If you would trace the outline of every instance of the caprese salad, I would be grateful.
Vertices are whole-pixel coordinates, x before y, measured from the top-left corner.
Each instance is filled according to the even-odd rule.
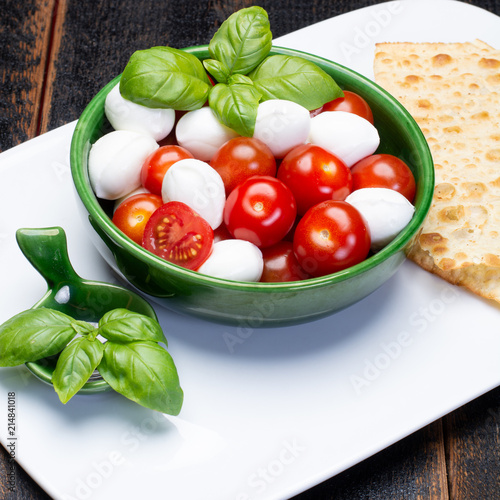
[[[359,263],[388,244],[410,221],[414,212],[415,180],[410,168],[399,157],[376,153],[380,140],[369,104],[358,94],[341,90],[329,75],[309,61],[296,56],[270,55],[271,35],[267,13],[258,6],[238,11],[224,22],[208,46],[211,58],[202,62],[190,53],[167,47],[156,47],[133,54],[119,82],[106,97],[105,114],[114,130],[94,142],[89,155],[89,178],[97,198],[116,201],[112,222],[133,241],[169,262],[212,276],[239,281],[294,281],[330,274]]]

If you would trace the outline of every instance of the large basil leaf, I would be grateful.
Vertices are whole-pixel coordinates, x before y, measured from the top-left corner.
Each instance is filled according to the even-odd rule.
[[[61,351],[76,334],[87,331],[94,328],[82,321],[78,321],[63,313],[49,308],[37,308],[23,311],[10,319],[0,326],[0,366],[6,367],[19,365],[27,362],[34,361],[56,354]]]
[[[255,125],[260,94],[252,85],[244,84],[217,84],[212,89],[209,95],[209,103],[211,108],[222,123],[235,131],[242,136],[252,137]]]
[[[269,53],[272,43],[272,36],[267,12],[259,6],[253,6],[236,12],[226,19],[210,41],[209,52],[212,58],[220,61],[233,73],[239,73],[246,74],[257,66]]]
[[[88,380],[101,361],[103,354],[104,348],[99,340],[90,340],[85,337],[80,337],[73,340],[61,353],[58,359],[52,378],[53,385],[60,399],[63,403],[67,403],[83,386]]]
[[[332,100],[343,96],[343,92],[330,75],[325,72],[314,63],[300,57],[284,55],[275,55],[267,58],[253,72],[248,75],[253,81],[255,86],[262,94],[262,100],[277,99],[284,99],[296,102],[309,110],[315,109]]]
[[[168,47],[153,47],[149,49],[137,51],[132,55],[120,79],[120,92],[123,97],[136,103],[153,108],[172,108],[178,110],[192,110],[200,108],[206,101],[211,85],[203,66],[197,57],[184,51]]]
[[[119,343],[125,343],[137,340],[147,340],[168,343],[159,324],[156,320],[148,316],[122,308],[117,308],[105,314],[100,320],[98,326],[98,333],[108,340]]]
[[[118,344],[111,342],[106,342],[103,357],[98,369],[102,377],[115,391],[145,407],[165,413],[176,415],[180,412],[183,400],[183,392],[179,384],[179,379],[175,365],[169,353],[157,343],[148,341],[138,341],[125,344]]]

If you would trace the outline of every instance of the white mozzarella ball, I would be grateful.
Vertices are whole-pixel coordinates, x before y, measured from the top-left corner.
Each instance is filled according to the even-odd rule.
[[[90,151],[88,164],[90,181],[96,196],[103,199],[116,200],[141,186],[140,175],[143,163],[148,156],[159,147],[155,140],[151,137],[140,133],[120,130],[111,132],[103,136],[95,142]]]
[[[348,167],[351,167],[360,160],[374,153],[379,145],[380,141],[379,135],[377,129],[367,120],[353,113],[341,111],[327,111],[319,114],[311,119],[311,127],[308,142],[309,142],[330,151],[344,161]]]
[[[212,253],[197,271],[210,276],[237,281],[245,281],[256,282],[260,280],[263,270],[263,259],[261,250],[252,243],[244,240],[234,239],[218,241],[214,244]]]
[[[282,158],[290,151],[294,148],[305,143],[309,134],[311,120],[309,111],[302,106],[292,101],[276,99],[270,99],[259,104],[258,108],[254,133],[253,137],[259,139],[269,147],[276,158]]]
[[[205,161],[209,161],[215,153],[224,143],[238,135],[235,131],[224,125],[219,121],[213,111],[208,107],[204,107],[184,114],[179,120],[176,127],[176,138],[179,145],[187,149],[195,158]]]
[[[345,201],[351,204],[360,212],[367,222],[371,235],[371,247],[373,251],[377,251],[386,245],[395,238],[400,231],[408,224],[413,216],[415,210],[413,205],[409,202],[405,196],[394,190],[385,188],[363,188],[354,191],[347,197]]]
[[[197,159],[184,159],[174,163],[167,171],[162,182],[162,198],[164,202],[175,201],[183,202],[195,211],[210,224],[214,230],[222,223],[225,200],[225,188],[221,177],[215,169],[205,162]]]
[[[150,108],[137,104],[122,97],[119,90],[119,83],[110,92],[107,96],[105,102],[105,113],[110,123],[115,130],[128,130],[149,135],[156,141],[164,139],[173,129],[175,122],[175,111],[171,109]]]

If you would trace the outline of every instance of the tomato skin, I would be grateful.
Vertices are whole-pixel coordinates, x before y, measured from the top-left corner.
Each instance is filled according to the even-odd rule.
[[[163,203],[161,196],[147,193],[140,193],[132,196],[128,198],[119,205],[113,215],[112,222],[123,232],[136,243],[142,244],[143,233],[148,221],[151,216]]]
[[[150,155],[145,161],[141,170],[141,184],[153,194],[161,195],[161,189],[164,176],[167,170],[176,162],[183,159],[192,158],[194,157],[188,150],[177,145],[164,145],[159,148]]]
[[[153,213],[146,226],[143,237],[142,246],[153,253],[168,261],[191,270],[196,270],[206,261],[213,249],[213,231],[210,225],[196,212],[182,202],[173,201],[164,204]]]
[[[257,139],[248,137],[236,137],[226,142],[215,154],[211,159],[210,164],[219,174],[222,177],[227,195],[239,184],[248,178],[254,175],[266,175],[274,177],[276,174],[276,161],[270,149],[261,141]]]
[[[343,200],[352,192],[352,177],[350,169],[336,156],[321,147],[311,144],[306,144],[293,149],[282,161],[278,170],[277,178],[284,182],[291,189],[296,201],[298,214],[303,215],[311,207],[323,201],[330,200]]]
[[[280,282],[299,281],[310,277],[300,266],[293,251],[293,246],[292,242],[283,240],[275,244],[262,250],[264,262],[264,267],[260,282]]]
[[[293,226],[297,212],[296,205],[293,195],[287,186],[277,178],[266,176],[253,176],[244,181],[235,188],[227,198],[224,213],[224,222],[232,237],[249,241],[260,248],[271,246],[281,240]]]
[[[339,201],[329,200],[314,206],[301,219],[295,231],[293,244],[294,252],[301,267],[308,273],[315,277],[322,276],[343,270],[364,260],[370,251],[371,238],[367,224],[357,209],[345,201]]]
[[[324,104],[322,107],[311,111],[311,116],[315,116],[324,111],[345,111],[348,113],[353,113],[369,121],[373,126],[373,113],[369,105],[360,95],[348,90],[344,90],[344,97],[340,97]]]
[[[353,187],[354,190],[363,188],[376,187],[392,189],[399,192],[404,196],[412,203],[415,196],[416,188],[415,179],[411,170],[401,159],[389,154],[375,154],[367,157],[361,160],[352,167]]]

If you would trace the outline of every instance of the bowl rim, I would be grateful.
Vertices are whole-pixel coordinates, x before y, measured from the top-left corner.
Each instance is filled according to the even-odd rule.
[[[331,285],[360,275],[374,268],[404,249],[416,235],[426,217],[432,202],[435,181],[433,160],[428,144],[419,126],[407,110],[392,96],[375,82],[347,67],[322,57],[298,50],[273,45],[270,55],[278,54],[302,56],[321,66],[333,67],[336,72],[340,73],[347,78],[356,79],[370,92],[377,94],[390,102],[398,119],[403,121],[412,136],[418,138],[417,145],[425,175],[422,181],[423,188],[417,191],[419,206],[409,224],[387,245],[381,250],[355,265],[332,274],[300,281],[280,282],[254,282],[236,281],[209,276],[173,264],[149,252],[130,239],[115,226],[100,204],[91,187],[87,169],[80,169],[80,155],[85,148],[90,149],[90,143],[84,139],[86,122],[104,103],[105,96],[119,82],[121,75],[116,76],[95,95],[79,117],[72,138],[70,150],[70,165],[74,186],[81,201],[94,221],[116,245],[127,250],[134,258],[160,269],[164,269],[168,272],[187,279],[192,283],[202,286],[217,286],[228,290],[273,292],[282,291],[299,291]],[[181,49],[202,59],[208,55],[208,45],[199,45]]]

